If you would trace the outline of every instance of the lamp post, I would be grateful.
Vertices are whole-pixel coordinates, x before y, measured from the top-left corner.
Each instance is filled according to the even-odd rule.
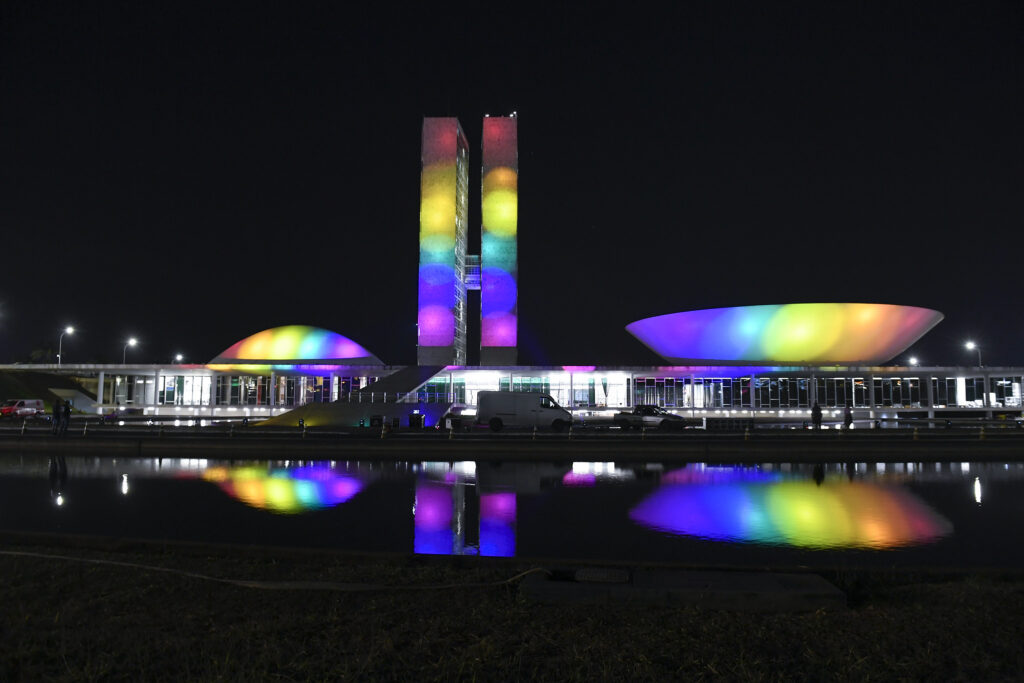
[[[909,364],[914,367],[918,366],[919,362],[918,358],[915,356],[911,356],[909,359]]]
[[[126,351],[129,346],[133,347],[137,345],[137,340],[133,337],[127,340],[123,348],[122,365],[126,364]]]
[[[178,364],[182,363],[183,359],[183,354],[179,353],[175,355],[174,360],[177,364]]]
[[[58,366],[62,365],[62,340],[64,335],[66,334],[70,335],[74,333],[74,326],[67,326],[60,335],[59,340],[57,359],[58,359]]]
[[[965,344],[965,348],[968,350],[973,350],[977,352],[978,360],[978,368],[983,367],[980,348],[975,342],[971,341],[967,341]]]

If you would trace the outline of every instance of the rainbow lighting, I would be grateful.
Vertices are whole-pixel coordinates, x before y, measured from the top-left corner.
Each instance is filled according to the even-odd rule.
[[[227,494],[251,506],[277,513],[292,514],[336,506],[346,502],[362,490],[364,484],[356,478],[339,474],[327,467],[317,466],[283,469],[266,466],[249,466],[245,467],[212,467],[204,471],[202,479],[215,483]]]
[[[863,303],[801,303],[797,304],[763,305],[695,310],[652,317],[630,323],[626,329],[649,348],[670,362],[680,364],[696,361],[729,364],[761,363],[765,364],[828,365],[833,364],[880,365],[900,354],[943,319],[943,314],[931,309],[909,306]]]
[[[641,525],[665,532],[714,540],[796,546],[810,549],[853,548],[886,549],[933,542],[953,531],[950,523],[913,495],[900,487],[848,481],[844,478],[827,479],[819,486],[813,481],[792,479],[751,469],[710,468],[704,472],[680,471],[666,475],[662,486],[630,512],[630,518]]]
[[[508,365],[516,363],[518,270],[517,263],[518,186],[518,162],[517,117],[513,115],[506,117],[487,117],[483,119],[481,208],[482,212],[481,257],[481,365]]]
[[[422,166],[421,179],[418,332],[418,355],[420,364],[465,364],[465,285],[464,281],[468,203],[468,181],[467,142],[457,119],[452,117],[424,118],[422,133]]]
[[[289,325],[264,330],[239,341],[221,353],[208,364],[211,369],[220,370],[242,369],[256,371],[295,369],[315,369],[319,363],[341,363],[351,365],[382,365],[381,361],[369,351],[354,341],[338,333],[323,329],[304,325]]]

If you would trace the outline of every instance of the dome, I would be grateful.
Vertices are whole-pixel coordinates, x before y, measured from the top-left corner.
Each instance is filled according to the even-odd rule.
[[[382,365],[381,361],[365,348],[345,336],[325,329],[301,325],[289,325],[267,329],[240,340],[213,359],[209,364],[251,364],[255,365],[302,364],[326,362],[356,365]]]
[[[769,364],[824,365],[835,364],[879,365],[900,354],[943,319],[943,314],[932,309],[888,304],[853,303],[798,303],[791,304],[746,306],[686,311],[638,320],[626,326],[627,330],[653,351],[672,363]]]

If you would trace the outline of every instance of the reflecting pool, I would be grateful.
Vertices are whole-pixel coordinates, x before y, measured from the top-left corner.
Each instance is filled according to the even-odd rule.
[[[971,566],[1024,567],[1024,465],[1017,463],[836,463],[816,466],[775,463],[729,466],[597,462],[531,463],[302,461],[240,462],[191,459],[26,458],[6,458],[0,465],[0,531],[320,548],[360,551],[555,559],[626,560],[745,566]]]

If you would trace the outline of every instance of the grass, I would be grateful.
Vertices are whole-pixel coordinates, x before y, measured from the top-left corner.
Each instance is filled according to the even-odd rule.
[[[0,556],[0,680],[235,680],[382,679],[386,680],[519,679],[576,680],[652,679],[823,680],[1008,680],[1024,676],[1024,653],[1017,633],[1024,611],[1024,581],[1019,577],[939,577],[846,573],[833,579],[853,593],[851,609],[801,614],[729,613],[677,606],[587,605],[542,605],[522,598],[515,583],[477,587],[414,589],[438,585],[501,581],[530,566],[517,562],[474,562],[467,558],[384,558],[164,546],[64,547],[52,544],[4,547],[157,565],[229,578],[387,584],[400,588],[370,592],[253,589],[138,568],[76,563],[39,558]]]

